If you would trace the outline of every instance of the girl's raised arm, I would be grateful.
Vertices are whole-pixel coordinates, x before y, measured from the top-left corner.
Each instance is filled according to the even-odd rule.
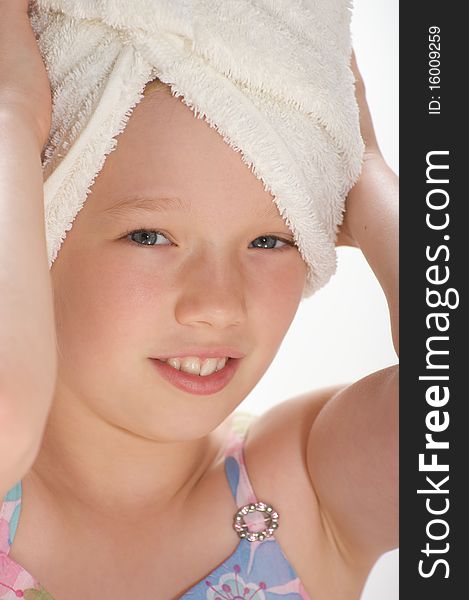
[[[54,390],[56,375],[56,340],[52,290],[46,250],[41,159],[41,151],[49,133],[51,114],[51,102],[49,81],[27,14],[28,0],[0,0],[0,355],[0,499],[27,471],[35,459],[45,425]]]
[[[351,563],[371,566],[381,554],[398,546],[398,400],[399,378],[398,366],[394,365],[370,375],[340,390],[326,403],[313,423],[308,437],[307,456],[308,470],[323,516],[343,553]],[[390,313],[392,335],[395,351],[399,355],[398,294],[398,178],[386,163],[379,149],[365,95],[365,88],[353,55],[352,66],[357,80],[356,93],[360,111],[360,125],[366,148],[362,174],[347,198],[345,218],[336,244],[360,247],[385,293]]]

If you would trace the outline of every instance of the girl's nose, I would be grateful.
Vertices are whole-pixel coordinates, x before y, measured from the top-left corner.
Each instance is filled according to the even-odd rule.
[[[220,329],[242,324],[246,317],[246,307],[242,274],[238,268],[228,261],[217,260],[219,261],[196,260],[184,274],[179,298],[176,304],[175,315],[178,322],[185,325],[191,325],[206,324]]]

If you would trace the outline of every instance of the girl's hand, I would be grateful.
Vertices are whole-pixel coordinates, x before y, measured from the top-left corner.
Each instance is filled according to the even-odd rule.
[[[354,246],[360,249],[379,282],[388,302],[394,347],[397,355],[399,355],[399,276],[399,254],[398,249],[399,235],[399,181],[397,176],[384,159],[377,142],[365,94],[365,87],[357,67],[354,55],[352,53],[352,68],[357,80],[356,94],[360,110],[360,127],[366,147],[361,175],[347,196],[344,217],[335,246],[344,245]]]
[[[41,149],[45,143],[49,134],[51,122],[51,93],[49,79],[35,37],[28,14],[28,0],[0,0],[0,111],[5,114],[22,119],[31,127]]]
[[[366,188],[369,168],[371,162],[374,170],[378,166],[382,165],[383,169],[389,169],[379,147],[370,112],[366,97],[366,91],[364,81],[358,68],[354,51],[352,49],[351,64],[351,69],[355,76],[355,93],[359,109],[360,127],[361,133],[365,146],[362,170],[359,180],[349,192],[349,196],[358,193],[363,193]],[[358,245],[351,234],[349,224],[349,208],[352,203],[346,202],[346,210],[343,221],[338,233],[335,245],[338,246],[344,245],[357,247]]]

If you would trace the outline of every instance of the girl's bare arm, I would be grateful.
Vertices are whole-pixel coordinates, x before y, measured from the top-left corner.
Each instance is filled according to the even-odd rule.
[[[50,118],[50,89],[44,67],[27,16],[27,2],[22,0],[0,0],[0,147],[0,497],[27,472],[36,456],[52,399],[56,375],[56,344],[52,289],[46,249],[43,198],[43,184],[40,153],[47,136]]]
[[[356,79],[356,95],[360,110],[360,126],[365,145],[364,163],[362,175],[350,192],[346,201],[346,210],[344,220],[335,245],[348,245],[360,248],[381,285],[386,297],[390,313],[392,337],[396,354],[399,354],[399,293],[398,248],[399,226],[398,220],[399,204],[399,186],[398,177],[387,164],[379,148],[368,104],[366,100],[366,90],[353,52],[352,57],[352,66]]]
[[[398,366],[394,365],[374,373],[340,390],[323,407],[310,429],[307,448],[308,469],[322,515],[339,547],[349,562],[371,566],[380,554],[398,546],[398,403],[399,375]],[[378,147],[365,95],[364,85],[353,58],[353,66],[357,79],[356,95],[360,108],[360,124],[366,147],[366,153],[361,177],[347,198],[345,217],[337,244],[348,244],[361,249],[379,281],[388,302],[394,348],[399,354],[398,255],[398,178],[386,163]],[[357,339],[357,353],[361,349]]]

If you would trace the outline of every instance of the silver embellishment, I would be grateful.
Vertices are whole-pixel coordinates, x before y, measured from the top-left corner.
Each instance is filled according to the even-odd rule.
[[[272,506],[264,502],[258,502],[256,503],[249,503],[240,508],[235,514],[233,518],[233,527],[237,534],[242,539],[246,539],[251,542],[257,541],[261,541],[272,536],[274,532],[278,527],[279,514],[274,510]],[[244,516],[254,511],[258,511],[264,513],[264,519],[266,526],[264,530],[257,532],[253,532],[249,530],[247,525],[244,520]]]

